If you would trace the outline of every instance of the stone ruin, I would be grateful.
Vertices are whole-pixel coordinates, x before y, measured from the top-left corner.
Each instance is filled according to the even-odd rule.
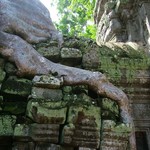
[[[125,92],[129,98],[131,113],[134,123],[134,130],[136,138],[136,142],[137,150],[147,150],[150,146],[150,116],[150,93],[150,74],[149,70],[150,62],[150,58],[147,54],[147,45],[139,45],[139,43],[103,43],[103,40],[99,40],[99,47],[93,40],[75,37],[66,37],[62,38],[53,25],[44,7],[38,0],[22,1],[24,7],[19,7],[21,0],[16,0],[17,3],[7,0],[0,1],[0,8],[4,8],[0,13],[2,17],[3,11],[7,10],[5,16],[1,18],[0,26],[2,30],[0,36],[0,149],[27,150],[133,150],[134,146],[133,147],[129,141],[133,128],[129,123],[120,118],[120,106],[117,101],[112,101],[112,96],[97,93],[87,84],[68,84],[64,76],[59,75],[59,71],[51,72],[47,71],[47,60],[61,65],[59,70],[65,66],[70,66],[72,70],[69,72],[67,67],[65,68],[70,74],[74,67],[89,70],[93,72],[98,71],[106,75],[111,82]],[[17,5],[20,14],[24,10],[31,14],[27,18],[23,17],[16,20],[14,14],[16,14],[20,17],[17,12],[13,13]],[[39,9],[40,13],[36,14],[37,11],[27,11],[31,1],[35,4],[33,10]],[[33,18],[34,15],[36,17],[31,24],[38,28],[31,28],[24,22]],[[6,21],[7,11],[12,14],[12,24]],[[35,19],[39,17],[44,19],[42,23]],[[78,72],[77,77],[73,76],[76,80],[81,78]],[[27,54],[28,59],[32,56],[33,61],[24,58]],[[26,49],[32,51],[32,53],[26,54]],[[33,54],[34,53],[38,54],[39,61]],[[18,22],[23,25],[18,27]],[[37,51],[33,53],[32,48]],[[15,52],[15,57],[11,56]],[[39,58],[46,58],[46,64],[45,60]],[[120,91],[116,90],[118,95]],[[24,62],[23,67],[21,61]],[[75,71],[82,71],[77,69]]]

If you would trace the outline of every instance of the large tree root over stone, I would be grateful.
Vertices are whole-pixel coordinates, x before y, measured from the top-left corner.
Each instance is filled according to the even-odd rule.
[[[129,104],[128,99],[124,92],[110,83],[107,79],[102,73],[98,72],[92,72],[90,71],[77,68],[70,67],[59,64],[54,63],[48,60],[42,56],[29,44],[21,38],[18,36],[2,32],[1,31],[0,44],[4,47],[0,48],[0,54],[8,60],[14,62],[18,69],[18,75],[23,76],[28,76],[40,74],[59,74],[57,75],[63,77],[65,86],[66,85],[87,85],[98,94],[112,99],[113,100],[117,102],[120,108],[121,115],[122,121],[125,123],[129,123],[129,125],[132,121],[129,111]]]
[[[129,104],[128,99],[124,92],[110,83],[102,73],[98,72],[93,72],[76,68],[66,66],[59,64],[54,63],[48,60],[41,55],[34,49],[30,43],[37,43],[47,39],[57,39],[61,45],[62,40],[54,26],[46,9],[38,0],[24,0],[26,1],[18,0],[1,0],[0,3],[0,54],[4,57],[9,61],[13,62],[17,67],[19,76],[33,76],[39,74],[56,74],[59,76],[63,77],[65,85],[87,85],[98,94],[111,99],[117,102],[120,108],[121,119],[124,123],[133,125],[132,119],[129,110]],[[130,149],[134,150],[135,148],[133,137],[134,136],[130,136],[133,141],[131,142],[132,148]]]

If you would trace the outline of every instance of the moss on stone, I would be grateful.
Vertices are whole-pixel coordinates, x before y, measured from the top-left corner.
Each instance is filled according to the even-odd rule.
[[[92,105],[86,108],[80,107],[82,106],[78,107],[73,106],[69,108],[68,117],[67,123],[68,122],[70,124],[74,124],[74,125],[78,124],[82,124],[82,120],[84,122],[87,118],[87,124],[89,122],[89,123],[90,124],[90,122],[94,123],[93,127],[94,126],[99,129],[100,129],[101,125],[101,114],[100,116],[101,112],[100,114],[101,111],[99,107],[93,106]],[[89,119],[90,121],[91,122],[88,121]],[[93,126],[91,125],[88,126]]]
[[[29,129],[28,125],[24,124],[16,124],[14,130],[14,136],[17,137],[17,136],[21,137],[25,137],[29,135]]]
[[[5,78],[6,74],[5,71],[3,71],[0,67],[0,83],[2,83]]]
[[[26,109],[26,105],[28,105],[24,102],[4,102],[3,107],[3,111],[8,112],[14,115],[17,115],[25,113]]]
[[[137,50],[128,45],[119,46],[113,45],[110,46],[102,45],[99,50],[100,50],[100,62],[99,71],[101,71],[105,73],[111,80],[116,82],[121,80],[123,78],[127,80],[128,82],[132,82],[136,77],[137,70],[144,70],[149,69],[150,63],[150,59],[144,51],[145,50],[139,49]]]
[[[118,136],[123,137],[128,137],[132,130],[132,128],[127,124],[123,124],[125,123],[118,124],[112,120],[103,120],[102,125],[103,132],[108,132],[109,131],[111,135],[111,131],[114,135]]]
[[[11,115],[0,115],[0,136],[12,136],[13,135],[14,127],[16,121],[16,117]]]
[[[59,48],[55,46],[47,47],[45,44],[45,47],[41,47],[37,49],[38,52],[45,57],[50,60],[55,62],[59,62],[60,60],[60,48]]]
[[[103,109],[102,113],[102,117],[105,118],[110,119],[117,120],[119,116],[119,108],[116,102],[113,101],[109,99],[105,98],[102,100],[102,111]]]
[[[64,123],[66,119],[66,115],[67,111],[66,103],[62,101],[56,102],[54,102],[42,99],[33,99],[35,100],[31,100],[28,102],[27,109],[27,116],[34,120],[36,122],[45,124],[44,123],[60,124],[62,124]]]
[[[29,95],[30,95],[32,86],[32,82],[31,81],[27,79],[19,78],[13,76],[9,77],[4,83],[3,81],[2,88],[1,90],[5,93],[10,94],[17,95],[21,96],[26,97]]]

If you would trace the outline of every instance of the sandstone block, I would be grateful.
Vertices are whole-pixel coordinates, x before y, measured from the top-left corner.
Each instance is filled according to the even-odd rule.
[[[63,90],[55,89],[49,89],[45,88],[33,87],[32,89],[31,96],[32,98],[43,99],[48,99],[52,101],[61,101],[63,96],[62,91]]]
[[[42,124],[62,124],[64,123],[66,119],[66,115],[67,111],[66,103],[62,101],[55,102],[53,101],[43,100],[39,100],[33,99],[35,100],[31,100],[28,102],[27,109],[27,116],[29,117],[36,122]]]
[[[7,73],[0,68],[0,83],[2,83],[5,78],[6,74]]]
[[[57,78],[51,75],[43,75],[39,76],[35,76],[33,79],[33,82],[34,86],[43,88],[56,89],[60,88],[63,83],[63,78]]]
[[[31,124],[30,126],[30,130],[29,134],[32,138],[34,142],[35,141],[41,143],[45,142],[46,145],[46,141],[48,143],[58,143],[59,133],[59,125],[57,124]]]
[[[29,95],[30,95],[32,86],[32,82],[30,80],[22,78],[18,78],[14,76],[9,77],[5,82],[3,82],[1,90],[5,93],[10,94],[17,95],[21,96],[26,97]]]
[[[61,51],[61,55],[62,63],[65,64],[73,66],[76,65],[80,65],[82,58],[82,54],[80,50],[79,49],[71,48],[62,48]]]
[[[59,62],[60,58],[60,48],[52,46],[50,47],[42,47],[36,50],[46,58],[54,62]]]
[[[101,119],[100,112],[100,108],[92,106],[90,106],[86,108],[78,107],[70,107],[68,115],[68,125],[64,127],[63,134],[64,132],[63,142],[66,144],[82,147],[97,148],[99,147],[100,135]]]
[[[128,149],[129,137],[130,131],[131,133],[131,128],[124,124],[116,125],[116,123],[114,121],[110,120],[104,120],[102,126],[103,124],[103,133],[102,137],[103,137],[101,142],[102,150],[114,150],[118,149],[119,150],[123,150]]]
[[[0,136],[12,136],[13,135],[14,127],[16,121],[16,117],[12,115],[0,115]]]

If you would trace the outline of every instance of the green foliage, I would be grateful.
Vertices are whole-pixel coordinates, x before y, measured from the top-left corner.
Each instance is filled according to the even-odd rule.
[[[95,0],[54,0],[53,4],[54,3],[57,4],[58,13],[60,21],[57,23],[56,24],[57,28],[65,35],[76,36],[83,36],[89,38],[95,39],[96,33],[96,28],[93,22],[93,13],[95,2]]]

